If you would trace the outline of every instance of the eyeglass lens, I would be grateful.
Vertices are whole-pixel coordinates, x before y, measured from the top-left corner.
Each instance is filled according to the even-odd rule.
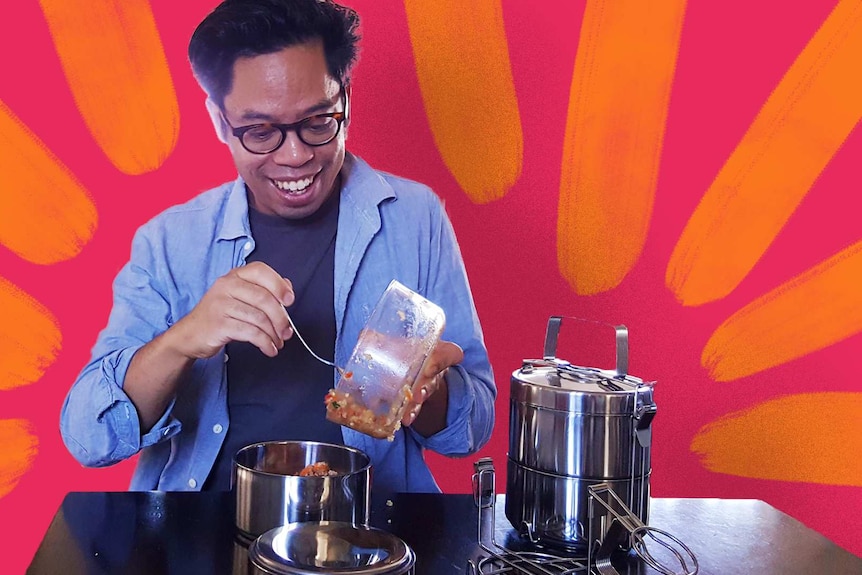
[[[302,120],[296,130],[301,141],[308,145],[317,146],[325,144],[334,139],[339,130],[340,123],[336,118],[329,116],[316,116]],[[258,153],[265,153],[277,149],[282,143],[286,136],[287,129],[283,126],[263,125],[245,131],[242,135],[242,143],[250,151]]]

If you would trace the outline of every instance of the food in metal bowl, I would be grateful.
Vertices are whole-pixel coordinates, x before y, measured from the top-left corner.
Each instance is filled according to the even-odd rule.
[[[273,441],[250,445],[238,451],[234,458],[234,475],[232,484],[236,505],[236,525],[243,537],[253,539],[269,529],[289,523],[309,521],[345,521],[349,523],[367,524],[370,511],[371,460],[365,453],[347,446],[307,441]],[[325,465],[329,469],[326,475],[300,475],[305,468],[321,473]]]
[[[299,476],[304,477],[312,476],[316,477],[337,476],[338,472],[330,468],[329,463],[322,461],[306,465],[298,474]]]

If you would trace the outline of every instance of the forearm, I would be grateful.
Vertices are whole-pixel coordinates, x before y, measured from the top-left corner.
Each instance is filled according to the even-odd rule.
[[[490,367],[476,369],[471,373],[464,364],[450,367],[446,375],[447,403],[446,426],[432,435],[419,434],[417,430],[416,436],[424,447],[446,456],[461,456],[473,453],[486,444],[493,430],[494,422],[494,407],[496,394]],[[419,416],[424,412],[424,407]]]
[[[448,387],[444,377],[439,377],[438,390],[434,393],[422,404],[422,408],[412,426],[414,430],[424,437],[429,437],[440,431],[446,427],[448,407]]]
[[[141,348],[131,360],[122,388],[137,409],[142,434],[146,434],[161,417],[188,373],[195,360],[182,353],[175,343],[180,336],[174,326]]]

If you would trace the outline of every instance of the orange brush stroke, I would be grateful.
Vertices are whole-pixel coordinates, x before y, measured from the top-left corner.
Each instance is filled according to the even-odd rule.
[[[745,410],[729,414],[701,428],[692,441],[690,448],[692,452],[699,455],[703,466],[711,471],[744,477],[831,485],[862,486],[862,442],[858,424],[862,419],[862,393],[813,393],[796,395],[770,400]]]
[[[518,179],[522,169],[523,136],[500,0],[487,0],[480,2],[463,2],[459,0],[405,0],[408,27],[413,49],[415,64],[427,116],[435,142],[444,162],[466,194],[474,203],[483,204],[501,198]]]
[[[862,331],[862,298],[860,288],[862,281],[862,241],[846,249],[749,304],[726,320],[711,336],[702,353],[701,363],[716,381],[728,381],[750,375],[787,362],[832,345]]]
[[[664,131],[686,3],[682,0],[670,0],[654,3],[637,0],[605,0],[586,3],[571,89],[562,158],[558,224],[558,260],[561,272],[578,295],[590,295],[607,291],[619,285],[641,255],[649,225],[657,182]]]
[[[0,308],[4,320],[0,324],[0,391],[31,384],[41,378],[45,371],[56,359],[61,347],[62,335],[57,321],[50,311],[33,298],[0,276]]]
[[[862,59],[862,3],[855,1],[841,1],[798,57],[767,101],[701,201],[685,228],[671,257],[666,274],[666,284],[683,305],[698,305],[725,297],[738,285],[762,256],[862,116],[862,84],[859,80],[859,64]]]
[[[19,480],[31,467],[38,451],[38,438],[33,432],[30,424],[27,420],[16,419],[14,420],[0,420],[0,469],[0,499],[6,495],[15,488]]]
[[[26,260],[39,264],[52,264],[75,257],[90,240],[96,228],[98,216],[96,209],[86,190],[69,170],[11,111],[4,103],[0,100],[0,243]]]
[[[39,0],[45,16],[67,80],[80,113],[95,140],[117,169],[127,174],[136,175],[158,169],[175,148],[179,129],[179,109],[170,73],[150,4],[145,0]]]

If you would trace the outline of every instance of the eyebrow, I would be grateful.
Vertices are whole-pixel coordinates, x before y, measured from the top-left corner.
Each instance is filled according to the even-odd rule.
[[[337,105],[338,101],[333,102],[327,99],[324,99],[316,104],[304,110],[302,116],[296,121],[301,121],[305,119],[324,112],[326,110]],[[240,121],[258,121],[272,123],[277,123],[278,119],[272,115],[252,110],[245,110],[240,117]],[[341,97],[341,91],[339,91],[337,97]]]

